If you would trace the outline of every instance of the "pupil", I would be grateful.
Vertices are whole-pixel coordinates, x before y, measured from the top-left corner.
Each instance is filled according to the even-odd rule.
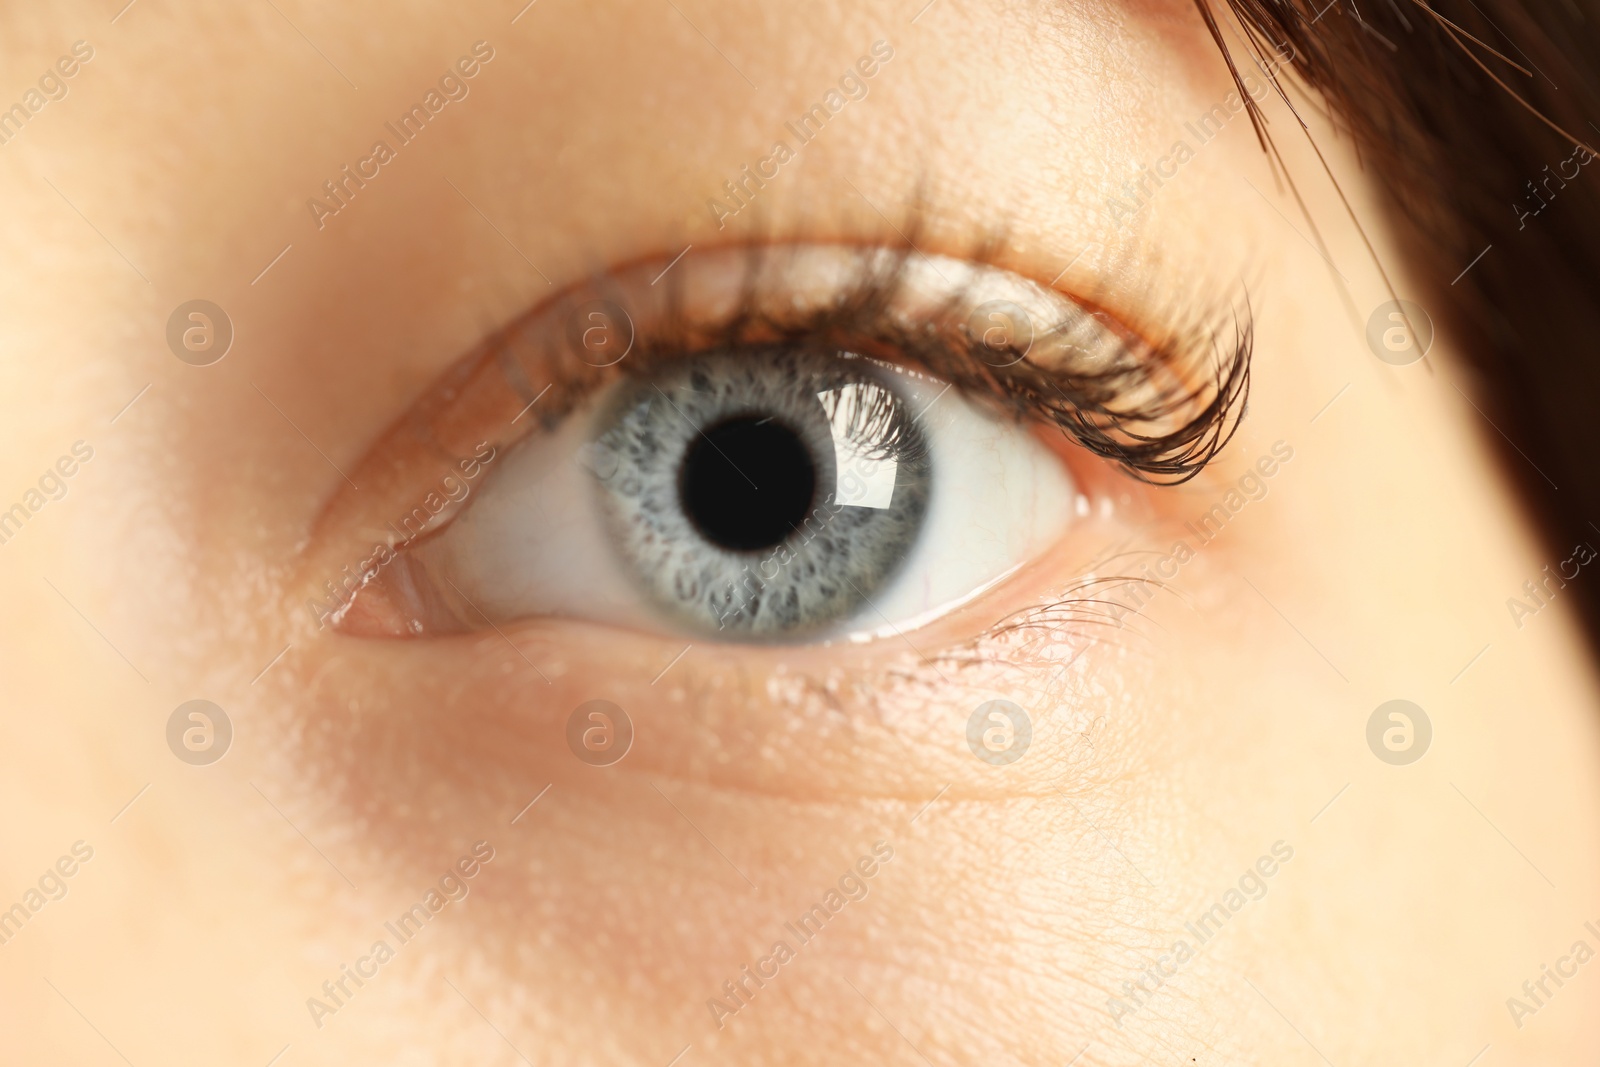
[[[747,415],[724,420],[697,436],[685,455],[680,476],[680,492],[684,511],[706,540],[733,551],[752,551],[775,546],[797,528],[812,507],[816,483],[816,469],[806,445],[795,431],[774,418]]]

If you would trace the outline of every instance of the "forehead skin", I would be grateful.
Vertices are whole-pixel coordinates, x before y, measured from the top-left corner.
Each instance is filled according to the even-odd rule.
[[[1588,970],[1517,1024],[1505,1006],[1597,920],[1595,690],[1563,598],[1516,625],[1505,606],[1546,564],[1520,517],[1495,466],[1443,335],[1426,364],[1394,369],[1372,358],[1363,330],[1389,290],[1281,102],[1263,104],[1317,228],[1275,178],[1242,114],[1205,139],[1192,130],[1232,89],[1199,18],[1185,5],[581,3],[202,7],[140,0],[130,8],[12,4],[3,16],[0,105],[19,100],[81,39],[94,53],[1,149],[0,508],[20,499],[80,439],[94,454],[1,550],[3,908],[81,839],[95,851],[0,953],[1,1057],[24,1063],[520,1063],[1251,1063],[1465,1062],[1488,1043],[1503,1063],[1592,1062],[1600,1048]],[[1154,332],[1248,290],[1257,336],[1249,419],[1215,468],[1186,488],[1156,491],[1117,482],[1117,506],[989,598],[897,645],[768,652],[698,645],[655,687],[681,640],[537,619],[502,637],[383,644],[317,632],[304,613],[299,561],[317,550],[317,520],[382,433],[487,330],[601,269],[751,239],[893,243],[913,217],[920,248],[959,256],[1003,234],[995,259]],[[1294,457],[1140,616],[1065,672],[1023,660],[991,629],[1003,612],[1059,602],[1114,545],[1113,576],[1159,557],[1281,441]],[[706,205],[882,40],[894,50],[866,86],[725,228]],[[495,849],[469,887],[318,1027],[306,1007],[481,840]],[[494,49],[468,86],[331,218],[307,207],[480,40]],[[724,1026],[706,1008],[882,840],[894,858]],[[1107,1008],[1147,975],[1278,841],[1293,850],[1252,901],[1131,1016]],[[560,742],[568,711],[597,695],[627,706],[639,725],[636,751],[607,774],[576,764]],[[1030,757],[1002,773],[970,758],[963,733],[972,707],[1000,695],[1026,704],[1038,718]],[[1301,107],[1402,296],[1449,282],[1406,273],[1348,144]],[[164,733],[174,707],[199,697],[226,707],[237,735],[225,760],[200,768],[174,760]],[[200,297],[225,308],[236,335],[226,359],[203,369],[175,360],[165,333],[174,307]],[[1428,709],[1434,747],[1409,768],[1374,760],[1364,733],[1374,707],[1400,697]],[[1122,226],[1107,203],[1182,139],[1197,148]]]

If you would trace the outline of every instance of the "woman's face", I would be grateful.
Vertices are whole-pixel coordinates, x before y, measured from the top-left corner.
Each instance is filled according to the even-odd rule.
[[[4,691],[0,1050],[13,1063],[998,1064],[1591,1062],[1600,1052],[1600,777],[1594,684],[1571,608],[1595,550],[1539,547],[1516,486],[1541,479],[1476,408],[1448,333],[1417,361],[1418,307],[1468,264],[1429,277],[1406,262],[1353,148],[1293,84],[1285,106],[1229,25],[1222,26],[1286,169],[1277,172],[1198,13],[1184,2],[763,4],[519,2],[322,8],[289,0],[219,10],[146,2],[14,11],[5,19],[0,164],[4,203]],[[1135,481],[1102,453],[1188,424],[1249,335],[1250,402],[1234,437],[1192,481]],[[820,345],[815,314],[866,293]],[[1085,412],[1085,381],[1111,382],[1104,409],[1150,419]]]

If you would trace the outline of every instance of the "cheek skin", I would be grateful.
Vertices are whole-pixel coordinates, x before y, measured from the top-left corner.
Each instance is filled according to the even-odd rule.
[[[1082,562],[1060,551],[946,623],[907,636],[929,659],[895,640],[858,648],[762,651],[697,644],[652,684],[682,644],[566,623],[507,631],[548,684],[496,633],[428,642],[327,640],[279,680],[295,709],[281,712],[285,761],[315,787],[328,818],[361,822],[352,878],[396,883],[481,836],[496,845],[497,860],[473,886],[472,935],[459,941],[506,982],[538,990],[549,1025],[527,1024],[543,1044],[566,1041],[559,1019],[588,1016],[597,1000],[631,1021],[619,1033],[676,1033],[735,1062],[759,1047],[797,1047],[820,1005],[831,1005],[840,1030],[858,1031],[863,1007],[837,975],[867,990],[891,982],[936,998],[964,998],[969,982],[1000,962],[1030,1023],[1016,1053],[1062,1046],[1090,1020],[1048,1005],[1095,1000],[1086,981],[1105,942],[1152,907],[1145,881],[1100,835],[1121,839],[1141,806],[1129,794],[1151,771],[1138,720],[1166,701],[1147,642],[1136,630],[1086,640],[1075,660],[1027,626],[970,637],[999,616],[1059,602]],[[803,950],[819,963],[784,969],[780,993],[733,1031],[717,1031],[704,1003],[759,956],[878,839],[896,848],[864,901],[850,904],[826,943]],[[581,702],[611,699],[632,717],[634,748],[614,767],[587,767],[566,747],[566,718]],[[979,761],[967,746],[967,720],[981,702],[1004,697],[1029,710],[1034,732],[1025,759],[1004,768]],[[990,895],[1040,912],[1052,935],[1041,944],[1012,909],[984,903]],[[939,1039],[969,1050],[987,1024],[974,1020]],[[1104,616],[1090,604],[1050,610],[1083,627]],[[1041,997],[1028,984],[1043,970],[1058,970],[1059,996]],[[1091,902],[1140,901],[1115,917]],[[956,949],[929,931],[966,928]],[[630,1051],[643,1058],[659,1051],[643,1036]],[[878,1054],[895,1057],[889,1031]]]
[[[1119,626],[1111,604],[1140,600],[1114,578],[1170,540],[1160,524],[1099,572],[1110,580],[1086,588],[1077,551],[1062,550],[948,623],[908,635],[928,660],[895,641],[857,650],[768,653],[696,645],[652,685],[682,645],[600,629],[522,627],[510,639],[551,681],[547,684],[496,634],[430,642],[330,642],[283,684],[300,695],[298,740],[286,754],[335,820],[360,820],[356,881],[398,882],[482,836],[496,845],[497,861],[475,885],[470,933],[442,950],[449,969],[486,965],[498,977],[477,986],[485,998],[508,985],[540,990],[538,1013],[519,1024],[544,1047],[584,1051],[563,1020],[588,1017],[602,1002],[632,1056],[655,1056],[661,1034],[679,1034],[713,1062],[737,1063],[818,1040],[819,1018],[830,1044],[866,1043],[884,1063],[903,1053],[894,1031],[873,1031],[852,983],[893,1019],[918,1019],[920,1048],[968,1057],[986,1052],[1037,1062],[1094,1034],[1130,1055],[1156,1052],[1151,1035],[1122,1034],[1105,1013],[1106,993],[1149,966],[1214,879],[1211,858],[1266,848],[1249,802],[1232,814],[1246,829],[1221,831],[1194,813],[1215,810],[1215,784],[1186,770],[1201,737],[1259,732],[1262,720],[1247,704],[1230,724],[1186,709],[1238,705],[1234,683],[1250,666],[1226,651],[1262,643],[1254,629],[1218,637],[1182,598],[1161,594]],[[717,1028],[705,1004],[777,941],[879,839],[896,849],[863,902],[848,904],[825,940],[807,946],[735,1027]],[[570,710],[598,696],[627,708],[636,730],[633,750],[614,767],[586,767],[568,750],[563,730]],[[1025,758],[1002,768],[978,761],[966,744],[966,720],[980,703],[1002,696],[1029,710],[1035,732]],[[1170,994],[1176,1004],[1232,1005],[1238,990],[1199,966]],[[1184,567],[1182,595],[1208,600],[1228,568],[1204,555]],[[970,1010],[978,988],[1001,996],[1018,1024],[997,1037],[991,1012]],[[1093,521],[1085,539],[1126,544],[1133,531]],[[1043,622],[1091,635],[1080,644],[1041,641]],[[1282,772],[1231,760],[1268,791]],[[964,636],[1004,615],[1012,624]]]

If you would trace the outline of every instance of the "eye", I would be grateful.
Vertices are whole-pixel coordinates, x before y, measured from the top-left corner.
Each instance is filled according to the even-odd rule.
[[[494,621],[547,613],[639,627],[653,625],[730,639],[782,640],[903,628],[984,588],[1060,536],[1072,513],[1073,485],[1063,465],[1026,427],[982,415],[941,381],[851,353],[779,348],[713,353],[678,360],[652,375],[619,383],[552,436],[529,438],[510,453],[473,506],[419,554],[428,571]]]
[[[405,507],[404,462],[380,448],[370,464],[403,518],[385,524],[392,535],[346,577],[326,611],[347,633],[407,635],[456,632],[532,618],[563,618],[726,641],[785,642],[885,636],[920,626],[979,595],[1060,541],[1089,502],[1052,439],[1108,454],[1136,473],[1182,477],[1226,438],[1212,417],[1242,391],[1242,380],[1221,375],[1210,392],[1185,386],[1175,350],[1142,342],[1106,315],[996,267],[884,251],[800,246],[774,262],[731,252],[701,256],[665,288],[636,269],[574,292],[491,338],[391,435],[392,451],[421,453],[446,474],[420,507]],[[485,439],[469,452],[459,444],[481,432]]]

